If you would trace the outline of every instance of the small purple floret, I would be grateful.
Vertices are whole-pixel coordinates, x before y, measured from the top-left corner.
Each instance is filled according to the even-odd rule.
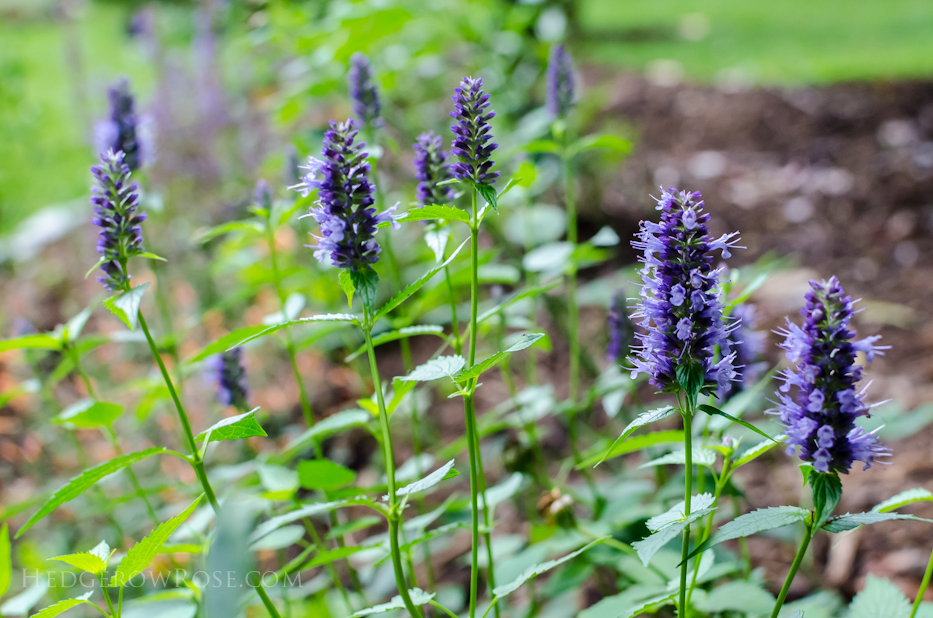
[[[248,390],[246,372],[242,362],[242,348],[238,347],[214,356],[211,361],[211,367],[213,378],[217,385],[218,400],[224,405],[231,405],[241,409],[247,407]]]
[[[380,127],[384,124],[381,115],[381,103],[379,94],[376,86],[370,61],[367,56],[357,51],[351,56],[348,77],[349,92],[352,103],[353,114],[362,126]]]
[[[460,159],[452,168],[457,179],[478,185],[492,185],[499,176],[499,171],[490,171],[495,164],[490,158],[492,152],[498,148],[497,143],[487,143],[493,138],[489,122],[495,115],[494,111],[488,111],[490,96],[482,90],[482,78],[463,77],[453,97],[455,110],[450,113],[458,122],[450,128],[455,135],[450,152]]]
[[[650,376],[650,382],[662,391],[671,392],[687,387],[678,383],[677,366],[698,369],[704,377],[702,392],[711,392],[735,379],[734,360],[729,334],[736,326],[724,319],[720,299],[719,270],[712,267],[713,251],[720,251],[724,258],[729,256],[728,249],[737,246],[737,231],[715,239],[710,236],[706,224],[710,216],[702,210],[704,205],[700,193],[679,192],[673,188],[663,192],[657,209],[662,211],[661,223],[643,221],[633,247],[644,253],[639,259],[643,263],[641,299],[633,316],[643,330],[636,335],[639,341],[630,360],[634,367],[633,377],[641,372]],[[713,363],[718,346],[721,360]]]
[[[105,275],[97,278],[109,291],[118,291],[126,288],[131,277],[124,270],[128,258],[144,252],[141,223],[146,219],[146,214],[136,212],[139,206],[138,184],[129,182],[131,173],[129,166],[124,161],[123,151],[109,151],[100,155],[100,163],[91,168],[94,179],[91,201],[94,207],[93,223],[100,228],[97,251],[105,259],[101,266]]]
[[[562,118],[566,116],[575,102],[575,88],[572,58],[563,45],[552,46],[547,73],[547,110],[556,118]]]
[[[451,185],[437,185],[452,178],[451,168],[448,162],[449,154],[442,149],[442,138],[432,132],[420,134],[414,144],[416,176],[419,181],[417,188],[416,197],[419,203],[426,205],[446,204],[455,197]]]
[[[879,335],[855,341],[856,333],[849,328],[854,302],[845,293],[835,276],[828,281],[810,283],[811,289],[806,296],[806,304],[801,313],[805,319],[802,327],[787,321],[786,328],[779,331],[786,339],[780,346],[786,351],[786,357],[797,365],[779,375],[784,382],[777,394],[779,401],[777,412],[785,429],[788,454],[792,454],[799,447],[799,459],[812,464],[817,471],[847,473],[855,460],[863,462],[865,470],[875,464],[875,459],[890,455],[890,449],[882,446],[873,432],[867,432],[855,423],[857,417],[868,414],[870,407],[863,401],[864,391],[856,391],[856,385],[861,378],[863,367],[856,364],[856,353],[863,352],[869,362],[886,347],[875,345]],[[796,398],[790,395],[791,387],[796,388]]]
[[[332,121],[325,135],[322,151],[323,161],[309,156],[307,165],[301,168],[309,171],[298,185],[291,187],[307,197],[312,190],[318,190],[318,198],[310,214],[319,224],[320,236],[312,235],[317,241],[314,254],[317,260],[355,271],[365,270],[378,261],[381,249],[374,237],[380,224],[389,223],[396,228],[400,227],[393,214],[397,205],[377,214],[375,207],[374,188],[368,177],[371,168],[366,159],[365,143],[356,141],[358,133],[351,118],[342,123]]]

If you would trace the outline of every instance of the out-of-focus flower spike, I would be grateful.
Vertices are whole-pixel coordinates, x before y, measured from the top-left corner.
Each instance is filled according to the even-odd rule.
[[[248,390],[246,373],[242,360],[242,349],[240,347],[215,355],[212,360],[212,373],[217,386],[218,399],[224,405],[231,405],[241,409],[247,407]]]
[[[449,154],[442,149],[442,138],[432,132],[420,134],[414,144],[416,176],[419,181],[417,188],[416,198],[422,205],[445,204],[454,198],[454,193],[451,185],[438,185],[452,178],[452,174],[448,160]]]
[[[575,82],[572,57],[563,45],[552,46],[547,73],[547,109],[556,118],[563,118],[568,114],[575,102]]]
[[[348,74],[349,93],[352,101],[353,114],[362,126],[380,127],[384,124],[381,115],[381,104],[379,92],[374,82],[374,77],[372,67],[369,58],[361,52],[356,52],[351,56]]]

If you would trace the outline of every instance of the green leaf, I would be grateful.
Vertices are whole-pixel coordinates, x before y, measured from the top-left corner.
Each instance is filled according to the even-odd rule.
[[[594,467],[603,462],[613,452],[617,445],[625,441],[626,438],[639,428],[648,424],[668,418],[676,413],[676,409],[671,406],[664,406],[664,407],[642,413],[626,426],[621,435],[616,439],[602,458],[594,464]]]
[[[626,153],[631,150],[631,142],[617,136],[609,134],[598,134],[583,137],[571,144],[568,150],[568,156],[573,157],[580,153],[597,149],[608,149],[617,152]]]
[[[346,269],[341,269],[341,270],[338,276],[338,283],[340,287],[344,292],[347,297],[348,303],[348,307],[352,309],[352,303],[355,290],[355,286],[350,272]]]
[[[752,461],[776,446],[781,444],[780,440],[781,436],[778,436],[777,439],[768,438],[768,439],[757,444],[744,451],[739,459],[736,460],[733,465],[733,469],[741,466]]]
[[[933,501],[933,494],[927,490],[922,488],[914,488],[899,493],[892,497],[878,504],[872,508],[872,512],[880,512],[882,513],[892,511],[913,503],[921,501]]]
[[[360,270],[353,270],[350,275],[352,283],[356,292],[359,296],[366,307],[370,312],[374,311],[377,298],[379,278],[375,271],[370,268]]]
[[[149,285],[147,282],[118,295],[104,300],[104,306],[114,315],[124,322],[131,331],[134,331],[138,321],[138,315],[142,297]]]
[[[705,379],[705,373],[702,367],[698,365],[692,365],[680,364],[676,366],[675,371],[678,383],[685,392],[685,397],[692,402],[696,408],[696,401],[703,387]]]
[[[57,603],[42,610],[38,613],[32,616],[32,618],[52,618],[59,615],[68,610],[83,604],[90,605],[96,609],[96,605],[88,601],[93,592],[89,592],[77,598],[64,600]]]
[[[422,382],[431,381],[447,377],[453,379],[456,374],[465,366],[466,362],[462,356],[456,355],[442,356],[431,360],[417,367],[409,375],[395,378],[400,381],[411,381]]]
[[[135,257],[140,257],[146,259],[148,259],[165,262],[169,261],[165,258],[156,254],[148,252],[141,253],[135,254]]]
[[[50,559],[53,560],[63,562],[89,573],[96,575],[106,571],[111,554],[110,546],[104,541],[88,552],[60,556]]]
[[[405,604],[400,595],[397,595],[388,602],[360,610],[350,615],[350,618],[357,618],[373,614],[386,612],[397,609],[405,609]],[[419,588],[414,588],[409,590],[409,598],[415,606],[420,606],[431,602],[436,595],[433,593],[427,593]]]
[[[186,362],[190,363],[195,363],[209,357],[223,352],[250,338],[260,332],[266,330],[269,326],[262,324],[249,326],[234,331],[224,336],[207,346],[195,356]]]
[[[555,281],[545,286],[525,289],[515,293],[499,304],[485,311],[478,316],[477,322],[480,323],[497,314],[509,306],[526,298],[534,297],[550,290],[560,284],[560,281]]]
[[[41,334],[32,334],[10,339],[0,340],[0,352],[16,349],[43,349],[60,350],[62,346],[61,340],[48,334],[43,333]]]
[[[475,365],[459,372],[454,378],[456,382],[461,383],[471,379],[478,378],[481,374],[495,365],[503,358],[509,354],[528,348],[541,339],[546,335],[544,333],[536,333],[532,334],[524,334],[518,342],[507,349],[499,352]]]
[[[364,426],[370,421],[371,416],[368,412],[361,410],[344,410],[317,422],[313,427],[306,430],[286,446],[283,452],[279,455],[270,457],[270,463],[287,463],[303,452],[308,446],[313,444],[315,440],[353,427]]]
[[[546,140],[540,140],[529,143],[523,147],[526,152],[539,153],[559,153],[559,147],[555,142]]]
[[[717,415],[726,418],[732,422],[740,425],[768,439],[773,441],[774,439],[766,433],[756,427],[745,421],[734,417],[715,407],[707,404],[700,404],[698,409],[710,415]]]
[[[347,557],[367,548],[359,546],[348,546],[344,547],[339,547],[329,551],[323,551],[311,560],[296,570],[301,571],[323,565],[332,563]]]
[[[683,450],[679,450],[644,463],[639,466],[640,469],[662,465],[686,465],[686,452]],[[709,448],[696,448],[692,450],[692,463],[696,465],[713,466],[716,458],[716,452]]]
[[[305,527],[301,525],[285,526],[264,537],[255,543],[249,546],[249,551],[276,550],[283,549],[291,546],[300,541],[307,533]]]
[[[372,338],[373,347],[386,343],[415,336],[433,334],[445,339],[443,326],[435,325],[417,325],[402,328],[398,330],[384,332]],[[365,345],[362,345],[344,359],[348,363],[365,353],[367,349]]]
[[[0,598],[8,591],[10,585],[12,573],[11,545],[9,533],[8,524],[4,524],[0,530]]]
[[[654,555],[672,540],[681,535],[686,527],[712,512],[716,508],[705,508],[694,511],[692,507],[690,517],[683,518],[666,525],[644,539],[632,544],[643,564],[647,566]],[[684,507],[682,502],[680,508],[682,513]]]
[[[652,446],[663,444],[682,443],[684,435],[682,430],[664,430],[634,437],[623,442],[616,443],[610,451],[604,454],[600,451],[586,458],[575,467],[578,470],[596,465],[600,462]]]
[[[641,615],[645,613],[655,613],[661,608],[667,605],[673,605],[677,593],[659,595],[640,602],[617,618],[633,618]]]
[[[829,518],[822,527],[827,531],[833,533],[837,533],[852,530],[867,525],[888,521],[897,520],[917,521],[933,523],[933,520],[917,517],[912,515],[890,512],[886,513],[874,512],[866,512],[853,514],[848,513],[838,516]]]
[[[652,532],[656,532],[671,524],[685,520],[685,501],[682,500],[663,514],[650,518],[646,523],[646,527]],[[712,507],[716,500],[712,494],[708,493],[703,493],[692,496],[691,501],[691,514]]]
[[[65,341],[73,342],[79,337],[92,313],[93,306],[89,306],[71,318],[64,326],[62,333],[62,340]]]
[[[539,246],[525,254],[521,263],[526,271],[540,273],[564,272],[569,265],[575,248],[571,243],[564,241],[556,241]]]
[[[436,485],[446,478],[450,478],[449,474],[456,471],[452,469],[456,460],[451,460],[430,474],[421,479],[396,490],[396,496],[405,496],[424,491]]]
[[[171,535],[190,515],[200,502],[203,496],[199,496],[195,501],[179,514],[158,526],[154,531],[133,546],[121,562],[109,583],[109,587],[120,587],[125,586],[137,575],[147,568],[165,542]]]
[[[229,440],[237,440],[257,436],[266,438],[267,434],[261,427],[255,417],[258,407],[250,411],[242,414],[221,420],[202,432],[195,438],[196,442],[205,442],[205,443]]]
[[[48,515],[63,504],[75,498],[103,478],[132,464],[158,454],[170,454],[183,457],[177,453],[161,447],[155,447],[142,451],[121,456],[84,471],[78,476],[74,477],[68,484],[56,492],[49,500],[16,534],[17,539],[36,523]]]
[[[477,190],[486,202],[488,204],[498,213],[498,205],[497,200],[498,198],[496,190],[493,186],[484,184],[476,184],[475,186]]]
[[[301,461],[298,466],[299,482],[304,489],[321,489],[325,490],[334,489],[352,483],[356,477],[355,472],[341,465],[326,459]]]
[[[514,472],[504,481],[494,486],[487,489],[484,493],[479,495],[479,508],[482,509],[486,508],[486,503],[492,510],[499,504],[511,498],[518,490],[521,486],[525,478],[523,474],[519,472]]]
[[[814,471],[809,474],[809,482],[812,489],[815,514],[814,518],[816,527],[821,527],[832,514],[841,498],[842,492],[841,481],[836,473],[823,473]]]
[[[397,221],[403,222],[435,220],[454,220],[468,223],[470,219],[469,214],[465,211],[455,207],[446,205],[425,205],[425,206],[412,209]]]
[[[708,540],[693,551],[691,557],[725,541],[748,536],[760,532],[774,529],[795,523],[806,519],[812,514],[807,509],[791,506],[782,506],[759,509],[743,515],[725,524]]]
[[[238,347],[246,344],[252,341],[266,336],[282,329],[305,324],[321,322],[345,322],[359,325],[359,319],[357,315],[340,313],[338,314],[322,314],[288,321],[265,327],[259,331],[231,345],[228,349]]]
[[[449,239],[451,233],[451,229],[449,225],[443,225],[435,223],[425,231],[424,240],[434,254],[436,263],[439,263],[443,261]]]
[[[900,589],[888,580],[868,574],[864,589],[856,595],[849,607],[847,618],[908,618],[911,614],[911,603]]]
[[[368,499],[347,499],[321,503],[313,503],[289,512],[269,519],[258,526],[248,539],[251,544],[282,527],[304,518],[323,513],[345,506],[369,503]]]
[[[394,381],[394,388],[391,399],[386,403],[386,411],[390,416],[402,402],[407,394],[413,390],[416,385],[416,382]],[[378,405],[374,414],[378,415]]]
[[[329,540],[333,539],[372,527],[379,524],[384,520],[377,516],[364,516],[355,518],[346,523],[335,526],[328,531],[325,538]]]
[[[68,407],[55,418],[55,422],[74,428],[83,429],[94,428],[111,425],[123,412],[123,407],[117,404],[104,402],[95,402],[89,399],[85,399],[77,402]]]
[[[533,565],[527,568],[516,578],[510,583],[496,587],[493,591],[494,597],[499,598],[505,597],[516,590],[529,580],[554,568],[580,555],[589,549],[611,537],[606,536],[598,539],[571,553],[566,555],[559,559],[548,561]]]
[[[734,611],[752,615],[769,615],[775,603],[775,597],[769,592],[756,583],[748,581],[731,581],[715,588],[704,598],[698,599],[695,603],[696,608],[709,613],[720,613],[728,611]]]
[[[426,273],[416,281],[408,285],[389,300],[377,311],[373,319],[375,321],[383,317],[393,310],[408,298],[416,292],[445,267],[450,264],[462,249],[470,240],[466,239],[452,253],[445,261]]]
[[[238,231],[246,233],[262,233],[264,227],[260,221],[251,220],[245,221],[235,221],[227,222],[206,230],[201,230],[195,233],[194,237],[194,241],[199,244],[203,244],[221,235]]]

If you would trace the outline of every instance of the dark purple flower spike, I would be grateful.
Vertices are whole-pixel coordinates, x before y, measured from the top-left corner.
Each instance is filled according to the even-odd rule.
[[[122,151],[124,155],[124,163],[133,171],[138,170],[143,160],[143,155],[138,134],[138,120],[135,111],[135,102],[128,81],[124,79],[119,81],[108,90],[109,105],[110,109],[109,118],[98,125],[97,130],[97,142],[101,153],[111,150],[115,152]]]
[[[618,362],[628,356],[635,330],[634,325],[629,315],[625,293],[620,291],[612,298],[607,319],[609,334],[609,344],[607,350],[607,360],[611,362]]]
[[[352,103],[353,114],[362,126],[380,127],[384,124],[381,115],[381,103],[378,90],[374,82],[374,78],[370,60],[364,54],[357,52],[351,56],[348,77],[349,92]]]
[[[562,118],[567,115],[575,102],[575,88],[572,58],[563,45],[552,46],[547,73],[547,110],[556,118]]]
[[[458,180],[478,185],[492,185],[499,176],[499,171],[490,171],[495,164],[490,158],[491,153],[499,147],[496,143],[489,143],[492,138],[489,122],[495,115],[494,111],[488,111],[490,96],[482,90],[482,78],[463,77],[453,96],[454,108],[450,115],[458,121],[451,129],[455,135],[450,152],[458,157],[459,161],[453,165],[453,172]]]
[[[97,250],[102,257],[101,268],[105,274],[97,279],[110,291],[119,291],[128,286],[131,277],[124,271],[128,258],[144,253],[141,224],[146,218],[146,214],[137,212],[139,205],[138,185],[130,182],[131,169],[124,161],[123,151],[109,151],[100,155],[100,163],[91,168],[94,179],[91,202],[94,206],[93,224],[100,228]]]
[[[811,289],[806,296],[806,304],[801,313],[805,319],[802,327],[787,321],[786,328],[778,332],[786,338],[780,346],[786,351],[787,358],[798,364],[792,369],[782,372],[781,378],[784,382],[777,394],[779,401],[777,412],[785,429],[789,455],[799,447],[799,458],[813,465],[815,471],[847,473],[855,460],[863,462],[865,470],[872,466],[877,458],[889,455],[890,450],[880,444],[874,432],[867,432],[855,423],[858,417],[867,414],[870,408],[863,400],[865,390],[856,391],[856,385],[861,379],[863,368],[856,364],[856,354],[861,351],[869,362],[885,348],[875,345],[879,335],[855,341],[856,333],[849,328],[854,302],[845,293],[836,276],[827,281],[810,283]],[[794,398],[789,394],[793,386],[797,390]]]
[[[419,181],[417,188],[416,197],[420,204],[425,205],[446,204],[455,197],[451,185],[438,185],[452,178],[452,173],[448,161],[449,155],[442,148],[442,138],[430,132],[419,135],[414,145],[415,157],[416,176]]]
[[[231,405],[242,409],[247,407],[248,390],[246,372],[242,362],[242,348],[238,347],[214,356],[211,367],[214,379],[217,385],[218,400],[224,405]]]

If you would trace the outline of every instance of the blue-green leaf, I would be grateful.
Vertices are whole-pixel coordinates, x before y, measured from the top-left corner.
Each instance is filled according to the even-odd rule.
[[[664,406],[664,407],[642,413],[626,426],[622,433],[613,443],[602,458],[594,464],[594,467],[606,459],[615,449],[617,445],[625,441],[625,439],[640,427],[665,419],[675,414],[676,409],[671,406]]]
[[[462,356],[456,355],[442,356],[431,360],[417,367],[410,373],[406,376],[395,378],[400,381],[413,381],[420,382],[431,381],[447,377],[453,379],[458,373],[465,366],[466,362]]]
[[[601,543],[610,537],[606,536],[598,539],[571,553],[566,555],[561,558],[533,565],[525,569],[519,576],[509,583],[495,588],[493,592],[494,597],[499,598],[505,597],[516,590],[529,580],[536,576],[546,572],[578,556],[594,546]]]
[[[434,220],[454,220],[464,222],[469,222],[470,218],[469,214],[465,211],[455,207],[446,205],[427,205],[422,207],[414,208],[397,221],[404,222]]]
[[[464,369],[455,376],[454,380],[460,383],[479,377],[481,374],[495,365],[503,358],[509,354],[528,348],[544,337],[545,333],[523,334],[520,340],[506,350],[498,352],[492,356],[469,368]]]

